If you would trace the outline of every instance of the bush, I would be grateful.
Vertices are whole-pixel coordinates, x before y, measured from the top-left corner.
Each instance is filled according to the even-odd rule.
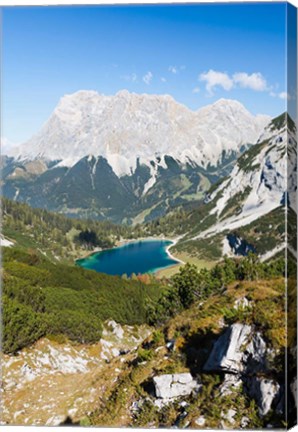
[[[159,330],[157,330],[153,333],[152,338],[152,342],[155,347],[163,345],[165,342],[165,338],[163,332]]]
[[[4,348],[6,352],[14,352],[19,349],[30,344],[46,333],[57,335],[61,334],[75,341],[89,343],[98,341],[101,336],[101,322],[109,319],[113,319],[121,324],[142,324],[147,322],[146,309],[148,302],[155,306],[163,287],[156,280],[145,284],[140,281],[124,280],[120,277],[101,274],[78,267],[52,263],[42,257],[36,261],[32,251],[26,252],[12,247],[12,251],[4,251],[4,287],[3,291],[6,297],[6,301],[3,305],[7,325]],[[24,329],[20,330],[18,318],[26,322],[26,313],[28,321]],[[12,305],[17,305],[17,311],[15,320],[12,311]],[[20,338],[15,337],[20,332]],[[31,328],[32,335],[28,329]]]
[[[70,339],[82,343],[92,343],[97,342],[100,340],[102,333],[102,325],[100,320],[93,315],[87,315],[81,312],[74,311],[68,310],[64,310],[66,311],[61,311],[54,315],[48,315],[48,331],[53,334],[62,334],[66,335]]]
[[[202,296],[201,283],[202,281],[199,274],[196,266],[188,263],[182,267],[176,275],[174,275],[172,279],[174,287],[177,289],[181,304],[185,307],[189,307],[193,302],[196,297],[199,298]]]
[[[45,335],[47,327],[43,315],[35,312],[28,306],[20,304],[15,300],[10,299],[5,295],[3,295],[3,322],[2,345],[3,353],[14,353],[20,349],[35,342],[40,338]]]
[[[137,362],[140,363],[151,360],[153,356],[153,354],[152,350],[148,349],[146,349],[140,348],[138,351]]]

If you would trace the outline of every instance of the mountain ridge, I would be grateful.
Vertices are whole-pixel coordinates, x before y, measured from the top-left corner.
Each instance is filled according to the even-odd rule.
[[[255,252],[263,261],[285,249],[287,239],[287,245],[294,250],[295,246],[295,232],[289,228],[289,232],[285,234],[285,221],[287,216],[289,221],[288,226],[295,225],[295,219],[297,180],[296,150],[297,142],[295,136],[297,128],[286,112],[276,118],[269,124],[257,143],[246,151],[233,164],[233,170],[227,175],[212,185],[206,193],[204,201],[181,207],[169,213],[165,217],[150,221],[145,227],[149,235],[155,232],[171,236],[179,236],[179,240],[173,248],[174,253],[188,253],[189,256],[201,259],[217,260],[226,254],[230,256],[245,254],[250,250]]]
[[[220,162],[223,152],[239,151],[241,146],[254,143],[270,118],[262,115],[252,116],[240,102],[221,99],[215,103],[194,111],[177,102],[170,95],[156,95],[138,94],[121,91],[112,96],[105,96],[93,91],[80,91],[71,95],[63,96],[49,119],[32,138],[10,151],[9,155],[19,160],[33,160],[37,158],[59,162],[59,166],[71,167],[85,156],[105,157],[118,177],[135,172],[138,160],[150,168],[153,159],[159,166],[164,166],[164,156],[168,155],[184,164],[190,162],[205,167],[209,164],[215,166]]]

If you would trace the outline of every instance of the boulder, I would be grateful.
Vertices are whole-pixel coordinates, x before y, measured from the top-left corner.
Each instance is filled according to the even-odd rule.
[[[199,417],[195,420],[195,424],[200,427],[203,427],[204,426],[206,421],[204,417],[205,416],[201,416]]]
[[[251,341],[249,343],[246,347],[244,351],[243,357],[243,361],[246,366],[246,372],[249,373],[266,372],[268,368],[266,363],[267,349],[266,343],[259,332],[256,332],[252,337]]]
[[[237,374],[242,372],[245,366],[243,360],[244,347],[248,344],[252,329],[250,325],[235,323],[225,331],[223,335],[218,338],[214,345],[207,361],[204,366],[204,371],[224,371]]]
[[[223,419],[220,423],[220,427],[225,430],[227,429],[231,429],[231,425],[234,425],[235,421],[234,418],[237,413],[237,411],[233,409],[228,409],[227,412],[222,411],[221,414],[221,418]]]
[[[112,332],[118,339],[122,339],[124,335],[124,331],[120,324],[117,323],[113,320],[109,320],[107,324],[112,330]]]
[[[225,418],[229,423],[234,424],[235,421],[234,418],[237,413],[237,411],[233,409],[229,409],[226,414],[225,417]]]
[[[250,302],[246,297],[242,297],[238,299],[234,302],[234,309],[238,310],[239,309],[244,309],[250,307],[252,302]]]
[[[277,400],[280,392],[280,385],[275,381],[271,379],[256,377],[251,378],[247,379],[247,388],[249,396],[255,399],[259,409],[259,415],[264,416],[269,412],[272,407],[273,402]]]
[[[215,343],[207,361],[204,367],[205,371],[224,371],[228,373],[239,374],[244,373],[248,374],[268,371],[267,360],[268,349],[264,340],[259,332],[252,333],[252,327],[249,325],[236,323],[229,327],[226,331]]]
[[[167,341],[166,348],[170,351],[174,351],[175,347],[175,339],[170,340],[168,343]]]
[[[250,419],[247,417],[245,416],[241,418],[241,420],[240,424],[241,428],[247,428],[250,422]]]
[[[168,374],[157,376],[153,378],[153,382],[155,387],[155,391],[156,397],[166,400],[170,400],[182,396],[186,396],[191,394],[194,389],[198,390],[201,386],[193,378],[190,373],[182,373],[178,374]]]
[[[233,391],[237,390],[240,386],[242,382],[240,375],[229,374],[225,374],[224,381],[220,387],[219,391],[221,396],[226,396],[233,393]]]

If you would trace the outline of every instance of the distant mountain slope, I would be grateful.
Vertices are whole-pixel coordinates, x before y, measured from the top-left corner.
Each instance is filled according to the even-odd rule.
[[[244,153],[238,160],[230,174],[217,185],[212,186],[205,198],[205,203],[189,212],[176,217],[176,222],[171,224],[171,215],[166,223],[160,222],[160,226],[171,226],[181,237],[175,248],[179,251],[184,251],[213,259],[218,259],[224,254],[246,253],[250,250],[254,250],[265,258],[274,252],[278,252],[285,247],[285,206],[286,202],[295,209],[296,177],[296,167],[297,161],[294,153],[297,145],[295,124],[284,114],[271,121],[257,143]],[[292,157],[288,160],[289,151]]]
[[[35,207],[41,207],[79,217],[87,217],[132,223],[144,222],[162,216],[175,206],[202,199],[205,191],[217,180],[231,171],[233,162],[244,151],[255,142],[270,119],[266,116],[252,116],[238,101],[220,100],[195,112],[191,111],[168,96],[144,95],[131,94],[126,91],[119,92],[114,96],[104,96],[94,92],[82,91],[63,97],[50,118],[38,133],[27,142],[16,148],[4,159],[3,176],[4,180],[3,193],[11,199],[23,201]]]
[[[289,138],[295,140],[295,131],[288,130],[286,114],[279,119],[274,119],[267,127],[264,133],[260,138],[257,144],[250,149],[239,158],[236,165],[231,173],[228,177],[209,197],[210,202],[216,202],[215,207],[209,212],[216,216],[217,223],[207,230],[200,233],[198,237],[205,237],[213,233],[246,225],[285,203],[287,188],[287,143]]]

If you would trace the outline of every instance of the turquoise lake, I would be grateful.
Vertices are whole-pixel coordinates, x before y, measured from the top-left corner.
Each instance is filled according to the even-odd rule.
[[[171,258],[167,253],[166,248],[173,243],[167,240],[144,240],[140,241],[132,242],[122,246],[92,254],[86,258],[75,261],[78,265],[87,269],[91,269],[95,271],[112,275],[121,275],[125,274],[130,276],[134,273],[137,274],[152,273],[160,269],[168,267],[178,263],[178,261]]]

